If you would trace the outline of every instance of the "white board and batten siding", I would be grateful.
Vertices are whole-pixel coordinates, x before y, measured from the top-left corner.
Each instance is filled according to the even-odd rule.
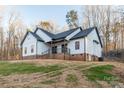
[[[36,39],[31,33],[28,33],[28,34],[24,41],[22,45],[22,54],[23,56],[36,55],[36,44],[37,40]],[[31,46],[34,45],[34,51],[35,52],[31,53]],[[27,53],[25,55],[25,48],[27,48]]]
[[[41,30],[39,28],[36,32],[36,34],[46,42],[52,41],[52,39]]]
[[[79,38],[81,39],[77,39],[69,41],[68,45],[67,46],[70,50],[70,54],[80,54],[84,53],[84,38]],[[77,51],[75,48],[75,43],[77,40],[80,44],[79,45],[79,49]]]
[[[43,42],[39,42],[38,40],[37,45],[37,55],[43,55],[44,52],[48,51],[49,48],[50,50],[50,47]]]
[[[86,52],[92,55],[99,56],[97,57],[102,57],[102,48],[100,44],[100,43],[96,30],[95,29],[89,34],[88,35],[86,38]],[[95,40],[99,43],[98,44],[94,43],[93,40]]]
[[[84,53],[84,47],[85,47],[85,52],[86,53],[100,57],[102,56],[102,50],[98,36],[95,29],[94,28],[94,32],[93,30],[90,34],[89,33],[87,37],[85,37],[86,46],[85,46],[84,45],[84,38],[74,39],[76,40],[70,40],[67,47],[70,49],[70,54],[80,54]],[[75,43],[77,40],[80,44],[79,43],[79,48],[77,51],[75,48]],[[99,42],[99,44],[96,44],[92,41],[95,40]]]
[[[28,34],[24,41],[22,45],[22,51],[23,49],[22,54],[23,56],[27,56],[38,55],[43,55],[41,54],[49,49],[49,48],[50,47],[43,42],[37,41],[35,37],[33,36],[31,35],[33,34],[28,33]],[[33,49],[35,51],[31,52],[31,48],[32,44],[34,46]],[[25,55],[25,48],[27,48],[27,52]]]

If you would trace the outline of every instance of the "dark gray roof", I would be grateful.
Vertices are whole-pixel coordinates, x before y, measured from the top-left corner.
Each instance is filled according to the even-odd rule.
[[[71,29],[60,33],[56,34],[51,33],[41,28],[37,28],[35,31],[35,34],[38,29],[40,29],[41,30],[54,40],[61,39],[63,39],[70,34],[76,30],[80,28],[81,27],[76,27],[78,28]]]
[[[82,30],[77,34],[70,39],[72,40],[73,39],[77,39],[78,38],[87,36],[94,28],[95,30],[95,27],[92,27],[84,30]]]
[[[55,41],[57,39],[63,39],[70,34],[78,29],[79,29],[79,27],[77,28],[71,29],[57,34],[55,34],[55,39],[54,37]]]

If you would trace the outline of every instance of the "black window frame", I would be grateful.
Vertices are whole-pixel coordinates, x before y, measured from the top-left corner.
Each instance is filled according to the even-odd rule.
[[[52,47],[52,52],[53,54],[57,54],[57,46],[53,46],[55,47]]]
[[[31,45],[31,53],[34,53],[34,45]]]
[[[80,48],[80,43],[81,42],[77,41],[75,43],[75,50],[79,50]]]
[[[27,54],[27,47],[24,48],[24,53]]]

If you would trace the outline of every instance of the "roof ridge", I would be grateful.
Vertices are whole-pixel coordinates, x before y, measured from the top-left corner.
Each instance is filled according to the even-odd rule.
[[[91,28],[82,29],[80,26],[81,29],[82,30],[71,38],[72,39],[78,38],[82,36],[83,37],[87,36],[92,30],[93,29],[95,29],[95,27],[89,27]]]
[[[55,35],[63,33],[71,30],[75,30],[81,27],[77,27],[75,28],[69,29],[59,33],[56,33]]]

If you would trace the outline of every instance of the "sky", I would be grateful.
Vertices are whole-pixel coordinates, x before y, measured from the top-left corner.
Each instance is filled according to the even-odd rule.
[[[8,15],[7,13],[8,16],[9,12],[13,10],[20,13],[21,15],[21,17],[25,23],[25,24],[29,26],[29,25],[34,24],[36,23],[34,22],[37,22],[41,20],[52,20],[56,22],[58,26],[59,25],[61,27],[63,27],[66,23],[66,17],[65,17],[68,11],[73,9],[79,12],[80,13],[82,6],[76,5],[17,5],[19,6],[15,5],[17,6],[7,6]]]

